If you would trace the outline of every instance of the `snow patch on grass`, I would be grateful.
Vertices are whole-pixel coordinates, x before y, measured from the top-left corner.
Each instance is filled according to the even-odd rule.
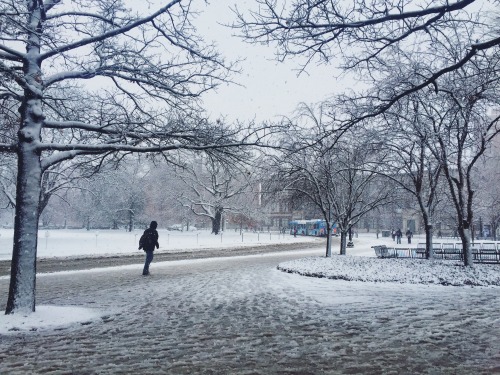
[[[435,284],[457,286],[500,286],[500,264],[476,264],[472,267],[465,267],[458,262],[446,260],[392,259],[383,259],[367,257],[334,255],[330,258],[322,257],[312,257],[304,258],[279,264],[278,269],[285,272],[294,273],[306,276],[352,281],[373,282],[384,282],[418,284]]]
[[[99,311],[93,309],[71,306],[51,306],[41,305],[36,307],[36,312],[28,314],[22,314],[0,315],[0,335],[5,335],[20,332],[45,330],[48,329],[56,329],[59,327],[68,326],[73,324],[86,325],[100,318],[101,314]]]

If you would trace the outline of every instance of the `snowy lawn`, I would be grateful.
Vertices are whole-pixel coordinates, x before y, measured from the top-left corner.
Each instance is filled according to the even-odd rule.
[[[353,288],[361,288],[361,282],[377,282],[406,284],[403,288],[410,288],[410,284],[427,284],[461,286],[500,286],[500,265],[477,265],[471,269],[466,269],[456,262],[450,261],[430,261],[411,259],[377,259],[371,246],[384,244],[390,246],[395,246],[391,238],[376,238],[375,234],[365,233],[354,239],[355,247],[347,250],[349,255],[345,256],[334,255],[330,258],[309,256],[323,253],[322,244],[318,242],[318,250],[304,253],[308,257],[282,263],[277,268],[287,272],[316,277],[353,281]],[[141,232],[108,231],[90,232],[83,230],[55,230],[39,233],[38,257],[99,256],[110,254],[124,254],[137,253],[138,236]],[[196,251],[203,248],[238,247],[284,243],[308,242],[318,240],[311,237],[296,237],[275,233],[242,233],[230,231],[218,236],[211,235],[207,232],[174,232],[160,231],[160,251]],[[0,335],[4,334],[34,330],[50,330],[62,326],[98,320],[102,313],[94,309],[68,306],[49,306],[39,305],[36,312],[28,316],[18,315],[8,316],[0,315]],[[0,230],[0,259],[10,259],[12,246],[12,230]],[[142,264],[110,268],[107,272],[122,272],[127,269],[137,269],[139,274]],[[177,266],[185,263],[179,262],[153,263],[154,268]],[[412,245],[402,244],[401,247],[414,247],[423,239],[416,237]],[[334,238],[332,251],[335,255],[338,251],[338,238]],[[101,270],[71,271],[80,274],[89,272],[98,274],[105,271]],[[39,277],[57,276],[62,273],[39,275]],[[188,264],[200,263],[202,260],[190,260]],[[299,256],[300,252],[294,251]]]
[[[122,230],[94,230],[88,231],[84,229],[63,229],[59,230],[40,230],[38,234],[37,258],[54,257],[127,255],[138,253],[138,241],[144,229],[139,229],[129,232]],[[159,252],[175,252],[238,247],[308,242],[317,241],[314,237],[294,237],[289,234],[284,234],[277,232],[243,232],[232,230],[228,230],[218,235],[213,235],[207,230],[184,232],[159,229]],[[0,260],[8,260],[12,258],[13,229],[0,229]]]
[[[500,361],[499,322],[500,301],[498,287],[458,287],[427,284],[376,283],[305,277],[276,270],[278,264],[302,258],[321,257],[323,248],[247,256],[173,261],[153,263],[152,277],[142,277],[140,264],[102,269],[45,274],[37,279],[39,311],[11,327],[19,330],[0,335],[0,374],[34,374],[251,374],[497,374]],[[80,318],[73,323],[49,326],[50,315],[44,306],[56,312],[61,307],[71,308],[64,318]],[[2,302],[6,297],[7,280],[0,280]],[[89,319],[91,312],[98,313],[98,318]]]
[[[473,267],[464,267],[458,262],[446,260],[435,260],[431,261],[418,259],[382,259],[370,257],[334,255],[330,258],[320,257],[310,257],[282,263],[278,266],[280,270],[291,273],[295,273],[306,276],[352,281],[405,283],[412,284],[434,284],[458,286],[470,285],[475,286],[500,286],[500,264],[477,264]]]

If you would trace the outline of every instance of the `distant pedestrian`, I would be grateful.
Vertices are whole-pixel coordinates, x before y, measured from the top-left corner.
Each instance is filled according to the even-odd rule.
[[[294,232],[294,237],[297,237],[297,229],[295,226],[294,230],[293,234]]]
[[[394,229],[391,231],[391,235],[394,242],[395,241],[396,233]]]
[[[153,253],[156,246],[157,250],[159,247],[158,239],[159,237],[158,233],[156,229],[157,227],[157,221],[152,221],[149,228],[145,230],[139,241],[139,250],[142,249],[146,252],[146,256],[143,271],[143,275],[145,276],[149,275],[149,266],[153,259]]]
[[[408,244],[411,244],[411,240],[412,236],[413,235],[411,230],[409,228],[406,232],[406,235],[408,240]]]
[[[402,232],[400,229],[398,229],[395,234],[396,236],[396,240],[397,244],[401,244]]]

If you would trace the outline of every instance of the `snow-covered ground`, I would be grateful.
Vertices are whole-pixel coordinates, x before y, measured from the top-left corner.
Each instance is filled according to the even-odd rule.
[[[136,230],[132,232],[127,232],[123,230],[92,230],[79,229],[74,230],[39,230],[37,257],[56,257],[131,254],[138,253],[138,242],[143,230]],[[193,231],[187,232],[160,230],[159,230],[159,251],[166,251],[171,252],[188,250],[195,251],[199,249],[224,248],[238,246],[249,246],[284,243],[310,242],[315,239],[309,237],[294,237],[288,234],[283,234],[276,232],[264,232],[258,233],[254,232],[226,231],[216,236],[207,231]],[[0,260],[10,260],[12,255],[13,230],[5,229],[0,229]]]
[[[456,286],[500,286],[500,264],[483,264],[477,265],[473,268],[462,266],[460,262],[445,260],[437,260],[429,261],[421,259],[384,259],[335,255],[330,258],[320,257],[309,257],[280,264],[278,269],[288,272],[308,276],[341,280],[369,282],[385,282],[415,284],[436,284]]]
[[[419,242],[425,243],[425,236],[415,236],[410,245],[405,238],[401,244],[397,244],[390,238],[376,238],[369,234],[362,234],[354,240],[355,247],[347,250],[347,256],[334,255],[330,258],[320,257],[314,257],[304,258],[280,264],[279,269],[288,272],[308,276],[341,280],[369,282],[385,282],[415,284],[436,284],[458,286],[470,285],[475,286],[500,286],[500,264],[476,264],[474,268],[463,267],[461,262],[437,259],[432,261],[417,259],[380,259],[375,257],[375,253],[371,246],[378,245],[385,245],[389,247],[408,248],[415,248]],[[436,239],[436,242],[447,243],[458,243],[458,239],[449,238],[445,239]],[[334,254],[338,253],[334,247]]]
[[[278,271],[275,265],[307,257],[319,257],[325,251],[321,249],[246,256],[152,263],[152,277],[141,277],[141,264],[120,267],[39,275],[37,282],[39,310],[28,318],[17,321],[12,327],[19,330],[0,333],[0,374],[153,374],[492,374],[500,371],[500,300],[498,287],[487,287],[427,285],[319,279]],[[6,299],[8,280],[2,279],[0,283],[0,300]]]
[[[138,229],[131,232],[120,230],[101,230],[69,229],[67,230],[40,230],[38,236],[38,245],[37,256],[41,258],[50,257],[91,256],[100,256],[122,254],[136,254],[138,250],[138,244],[139,238],[143,231]],[[313,237],[299,236],[295,238],[288,233],[284,234],[276,232],[250,232],[244,231],[241,235],[239,230],[228,230],[216,236],[205,230],[184,232],[159,229],[160,252],[193,251],[203,249],[236,247],[275,244],[308,242],[315,241]],[[358,237],[354,238],[355,247],[348,250],[348,254],[374,257],[375,254],[371,246],[378,245],[397,246],[391,238],[377,236],[373,233],[360,233]],[[12,255],[13,229],[0,229],[0,260],[10,260]],[[399,247],[416,247],[418,242],[425,242],[425,237],[417,234],[413,239],[412,244],[407,244],[405,238]],[[338,238],[334,238],[333,254],[338,252]],[[440,239],[435,242],[458,242],[458,239]]]
[[[395,246],[391,238],[378,238],[373,234],[360,234],[346,256],[338,256],[338,239],[334,239],[333,257],[326,260],[322,243],[315,249],[236,257],[160,262],[152,262],[152,277],[141,277],[142,264],[101,269],[39,274],[37,280],[37,311],[29,316],[0,314],[0,373],[18,374],[33,373],[214,373],[229,374],[293,372],[316,373],[493,373],[500,370],[500,317],[500,288],[500,265],[480,265],[467,273],[455,262],[400,259],[377,259],[371,246],[384,244]],[[41,232],[39,256],[98,255],[137,252],[136,236],[125,232],[101,231],[97,235],[83,231],[50,231],[48,238]],[[200,248],[246,246],[260,243],[285,243],[314,240],[308,237],[260,233],[256,242],[253,233],[225,233],[221,236],[211,236],[207,233],[177,233],[162,231],[160,235],[161,251],[195,251]],[[6,301],[9,277],[0,277],[0,301]],[[322,278],[305,277],[276,270],[278,265],[287,271],[314,275]],[[2,231],[0,239],[10,247],[8,233]],[[423,239],[416,237],[411,245],[403,243],[401,247],[414,246]]]
[[[101,230],[70,229],[66,230],[39,230],[37,257],[42,258],[51,258],[106,256],[121,254],[125,255],[138,253],[138,240],[143,231],[139,230],[128,232],[121,230]],[[307,243],[317,241],[317,238],[302,236],[295,237],[289,234],[284,234],[277,232],[254,232],[229,230],[217,235],[204,230],[184,232],[163,230],[158,230],[160,247],[156,252],[173,252],[253,246],[260,246],[293,243]],[[0,314],[0,334],[37,329],[53,328],[96,318],[96,311],[79,307],[43,306],[37,306],[37,312],[28,316],[11,315],[7,316]],[[0,229],[0,260],[11,260],[12,254],[13,229]],[[113,268],[116,270],[129,268],[125,266]],[[9,277],[0,277],[5,280]]]

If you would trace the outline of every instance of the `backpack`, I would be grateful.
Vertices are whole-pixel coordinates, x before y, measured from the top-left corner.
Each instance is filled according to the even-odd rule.
[[[152,234],[147,230],[145,230],[143,234],[141,236],[139,240],[139,250],[142,249],[144,249],[146,247],[150,248],[155,246],[155,243]]]

